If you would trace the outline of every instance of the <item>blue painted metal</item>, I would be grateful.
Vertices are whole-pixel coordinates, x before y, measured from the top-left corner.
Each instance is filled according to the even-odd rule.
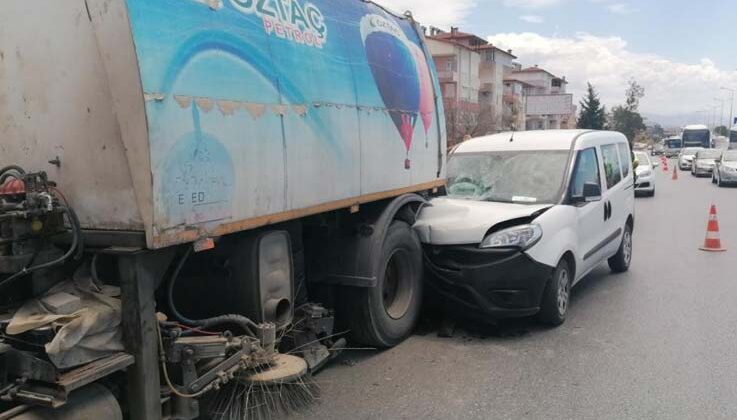
[[[227,0],[219,1],[191,0],[126,0],[143,89],[149,99],[146,104],[153,183],[155,237],[197,228],[203,235],[216,230],[221,224],[429,182],[439,178],[438,142],[444,143],[441,101],[434,100],[438,89],[433,63],[424,56],[424,45],[410,20],[390,14],[374,4],[362,1],[320,0]]]

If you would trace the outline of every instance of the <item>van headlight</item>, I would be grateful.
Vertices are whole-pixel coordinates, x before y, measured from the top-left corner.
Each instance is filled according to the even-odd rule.
[[[478,247],[483,248],[502,248],[517,247],[524,250],[529,248],[539,241],[543,234],[542,229],[538,224],[527,224],[504,229],[486,236]]]

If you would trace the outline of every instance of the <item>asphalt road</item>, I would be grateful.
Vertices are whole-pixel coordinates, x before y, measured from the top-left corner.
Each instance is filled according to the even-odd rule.
[[[362,350],[348,351],[316,377],[322,388],[322,401],[296,418],[359,419],[444,419],[459,418],[490,419],[626,419],[734,419],[737,415],[737,188],[716,188],[707,178],[697,179],[682,171],[677,182],[659,170],[655,197],[637,199],[633,262],[629,273],[612,276],[604,264],[574,288],[568,321],[557,329],[543,329],[530,320],[511,321],[494,328],[481,328],[461,323],[452,339],[437,337],[437,326],[427,317],[417,333],[395,348],[382,352]],[[718,207],[722,241],[729,251],[712,255],[698,250],[704,238],[709,206],[713,201]]]

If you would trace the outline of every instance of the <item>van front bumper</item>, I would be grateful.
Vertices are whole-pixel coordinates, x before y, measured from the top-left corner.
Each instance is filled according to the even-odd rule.
[[[543,292],[554,268],[535,261],[526,254],[516,249],[481,249],[474,245],[461,245],[441,246],[425,245],[425,263],[428,273],[427,280],[429,285],[447,301],[458,305],[463,309],[470,310],[494,319],[499,319],[530,316],[538,312]]]

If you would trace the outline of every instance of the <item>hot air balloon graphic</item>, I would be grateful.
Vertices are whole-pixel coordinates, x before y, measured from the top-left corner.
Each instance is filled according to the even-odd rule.
[[[381,97],[396,128],[404,143],[406,152],[405,169],[410,169],[409,151],[411,147],[415,128],[421,105],[421,78],[412,44],[396,24],[379,15],[366,15],[361,22],[361,31],[368,64]]]
[[[412,50],[416,64],[419,81],[420,98],[419,105],[419,113],[422,121],[425,134],[425,145],[427,148],[427,135],[433,121],[434,107],[434,103],[432,79],[425,55],[421,48],[415,44],[411,44]]]

